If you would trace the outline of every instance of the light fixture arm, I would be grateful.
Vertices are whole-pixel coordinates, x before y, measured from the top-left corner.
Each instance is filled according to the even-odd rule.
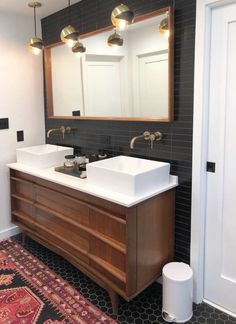
[[[36,18],[36,6],[34,6],[34,23],[35,37],[37,36],[37,31]]]
[[[42,6],[43,5],[39,2],[35,1],[32,1],[28,3],[28,5],[31,9],[32,7],[34,11],[34,25],[35,37],[37,37],[37,24],[36,9]]]
[[[69,19],[68,20],[70,25],[71,23],[71,2],[72,1],[68,0],[68,11]]]

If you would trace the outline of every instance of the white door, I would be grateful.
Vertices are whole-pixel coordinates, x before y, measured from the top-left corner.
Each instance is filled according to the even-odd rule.
[[[236,3],[222,7],[213,8],[212,13],[211,48],[210,60],[209,119],[208,161],[215,162],[215,173],[208,172],[207,189],[206,243],[205,258],[205,273],[204,294],[206,299],[230,311],[236,313]]]
[[[105,59],[103,56],[101,62],[95,55],[95,59],[86,61],[86,76],[85,99],[85,116],[104,116],[121,117],[123,112],[122,98],[121,79],[121,72],[120,61],[116,61],[112,60],[112,57],[108,56]]]
[[[164,118],[168,118],[168,53],[161,53],[155,54],[151,53],[144,56],[138,56],[138,69],[134,71],[135,74],[133,78],[138,79],[138,83],[137,92],[135,92],[136,97],[136,103],[134,109],[137,110],[138,108],[137,114],[138,116],[149,117],[156,118],[154,117]]]

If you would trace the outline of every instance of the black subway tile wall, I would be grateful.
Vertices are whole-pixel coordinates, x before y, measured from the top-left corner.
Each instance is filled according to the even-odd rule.
[[[55,120],[46,118],[46,130],[63,125],[77,127],[76,131],[66,135],[63,140],[61,134],[52,133],[46,143],[52,143],[75,146],[83,153],[95,153],[100,149],[106,150],[112,156],[121,154],[171,162],[171,174],[179,176],[179,185],[176,191],[176,237],[175,260],[189,263],[190,255],[191,198],[192,147],[193,103],[194,44],[195,38],[195,20],[196,0],[125,0],[125,3],[133,9],[137,16],[172,4],[175,9],[175,16],[174,95],[174,122],[170,123],[148,122],[68,120],[59,119]],[[80,33],[86,33],[110,25],[110,14],[112,10],[121,1],[109,0],[83,0],[71,7],[71,24],[79,29]],[[58,42],[61,29],[68,24],[68,8],[42,19],[42,32],[45,45],[52,44]],[[129,147],[129,143],[132,137],[143,133],[145,130],[162,132],[164,136],[162,143],[155,143],[153,151],[145,141],[136,142],[133,151]]]

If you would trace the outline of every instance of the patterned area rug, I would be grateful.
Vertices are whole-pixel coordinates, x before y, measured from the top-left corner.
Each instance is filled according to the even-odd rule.
[[[15,324],[28,324],[32,323],[53,324],[77,323],[84,324],[116,324],[117,322],[110,318],[87,300],[64,280],[26,250],[18,244],[9,240],[0,242],[0,323]]]

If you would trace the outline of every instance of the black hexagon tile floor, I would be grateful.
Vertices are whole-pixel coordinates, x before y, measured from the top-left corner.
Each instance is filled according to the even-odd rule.
[[[22,242],[22,235],[18,235],[12,238],[22,245],[38,258],[72,285],[86,298],[121,324],[133,323],[134,324],[151,324],[166,323],[161,316],[161,306],[162,296],[161,285],[154,283],[129,303],[121,298],[120,301],[118,316],[113,314],[109,297],[105,290],[101,288],[64,259],[36,242],[28,238],[26,240],[24,245]],[[199,305],[194,305],[194,311],[192,319],[185,323],[196,324],[200,323],[215,324],[236,324],[236,319],[206,304],[203,303]]]

